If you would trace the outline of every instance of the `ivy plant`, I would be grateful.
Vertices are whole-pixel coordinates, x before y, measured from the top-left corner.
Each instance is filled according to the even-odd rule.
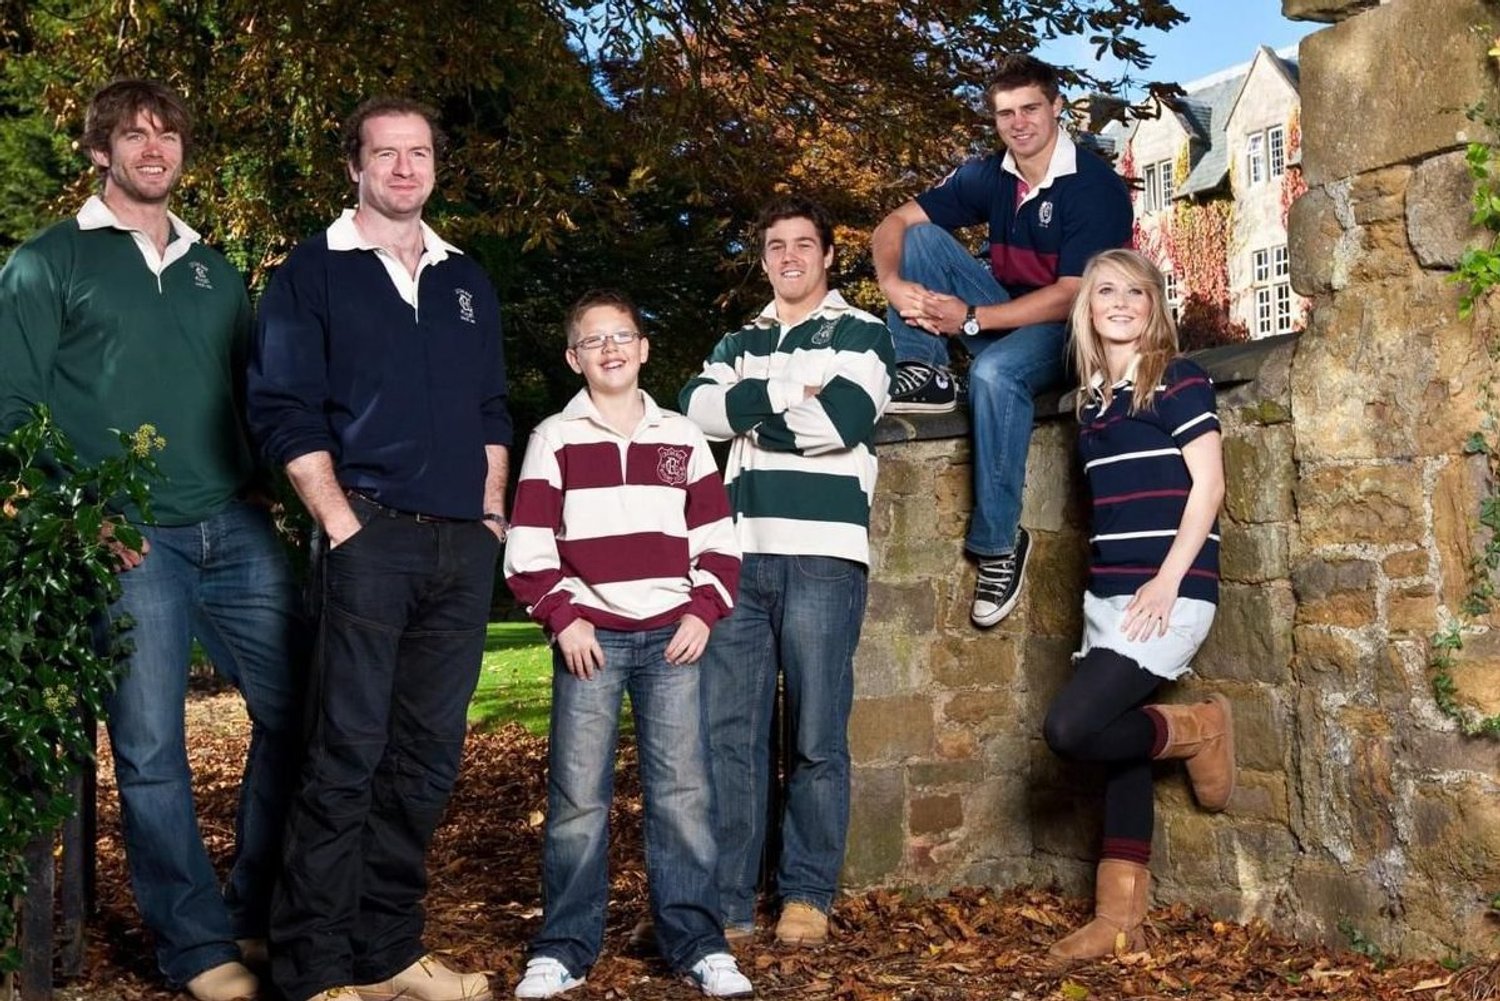
[[[81,767],[92,767],[91,719],[102,716],[104,699],[116,683],[127,651],[126,622],[105,626],[101,612],[120,594],[113,555],[101,532],[109,520],[114,539],[134,549],[141,544],[140,532],[114,519],[110,512],[128,499],[149,517],[148,479],[156,473],[153,456],[165,443],[149,424],[120,437],[120,453],[97,464],[83,464],[45,408],[37,407],[30,421],[0,440],[0,612],[6,630],[0,636],[0,947],[0,973],[17,969],[20,957],[15,941],[18,905],[27,875],[22,855],[29,843],[52,832],[75,808],[66,786]]]
[[[1464,443],[1467,454],[1485,456],[1489,467],[1491,488],[1481,500],[1476,522],[1488,533],[1469,567],[1466,593],[1457,614],[1448,620],[1432,638],[1429,662],[1435,701],[1440,710],[1455,720],[1464,734],[1500,737],[1500,715],[1483,716],[1462,704],[1452,671],[1465,637],[1479,619],[1491,611],[1496,594],[1495,575],[1500,566],[1500,495],[1494,486],[1500,467],[1500,393],[1494,374],[1500,366],[1500,339],[1490,337],[1486,346],[1490,363],[1479,389],[1480,425]],[[1451,279],[1462,288],[1458,312],[1461,318],[1471,318],[1476,303],[1500,282],[1500,147],[1487,142],[1470,142],[1464,155],[1474,184],[1472,225],[1489,236],[1486,244],[1465,251]],[[1500,121],[1481,104],[1468,109],[1469,118],[1483,125],[1491,135],[1500,135]],[[1500,58],[1500,47],[1490,55]]]

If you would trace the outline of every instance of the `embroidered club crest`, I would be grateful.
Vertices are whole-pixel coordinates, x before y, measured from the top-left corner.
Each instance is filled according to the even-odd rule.
[[[469,290],[462,288],[455,288],[455,292],[459,310],[459,317],[461,321],[472,324],[476,323],[473,301],[473,295]]]
[[[1043,227],[1049,226],[1053,216],[1053,203],[1050,200],[1042,202],[1039,206],[1038,211],[1039,224]]]
[[[687,467],[689,455],[689,449],[663,446],[658,449],[657,475],[660,481],[667,486],[685,486],[687,482]]]
[[[212,290],[213,286],[210,280],[208,266],[201,262],[193,261],[189,265],[193,273],[194,279],[194,286],[201,289]]]
[[[825,346],[831,343],[834,327],[833,321],[825,320],[812,334],[810,338],[810,343],[812,346],[819,347]]]

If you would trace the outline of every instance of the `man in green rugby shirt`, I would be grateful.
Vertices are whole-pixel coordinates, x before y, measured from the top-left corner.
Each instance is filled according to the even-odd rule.
[[[237,402],[250,323],[249,305],[241,275],[167,207],[191,147],[191,115],[179,95],[157,82],[122,79],[99,90],[89,105],[81,144],[100,175],[101,187],[74,216],[50,227],[18,247],[0,274],[0,434],[25,423],[34,404],[46,404],[85,462],[96,462],[120,448],[115,430],[153,424],[166,443],[158,461],[163,477],[151,484],[154,523],[142,524],[139,510],[121,509],[146,540],[138,552],[115,543],[123,594],[109,615],[130,617],[132,650],[126,672],[107,702],[108,726],[122,811],[127,860],[138,907],[156,942],[158,964],[168,980],[202,1001],[253,997],[260,985],[245,963],[264,956],[269,903],[300,742],[297,671],[303,631],[293,579],[265,507],[244,501],[254,473]],[[219,671],[243,693],[252,723],[251,743],[240,792],[235,855],[222,891],[197,825],[184,734],[184,706],[191,642],[198,639]]]
[[[786,712],[792,733],[776,884],[781,910],[775,937],[784,945],[812,945],[824,942],[848,827],[850,779],[847,728],[853,689],[853,662],[866,602],[869,510],[876,477],[873,428],[887,402],[895,365],[891,337],[880,319],[852,307],[827,285],[834,254],[832,223],[820,205],[792,196],[767,205],[758,221],[762,264],[775,298],[750,324],[720,340],[697,377],[683,389],[679,405],[712,439],[733,440],[725,476],[743,556],[739,605],[716,627],[701,665],[714,790],[719,892],[728,939],[742,942],[753,935],[756,882],[765,835],[770,766],[770,729],[778,672],[785,678]]]

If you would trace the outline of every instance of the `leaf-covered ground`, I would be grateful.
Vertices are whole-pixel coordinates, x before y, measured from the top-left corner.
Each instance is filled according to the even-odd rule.
[[[1021,1001],[1147,998],[1240,999],[1251,998],[1434,1001],[1491,997],[1498,978],[1494,965],[1476,965],[1455,976],[1434,962],[1411,961],[1383,966],[1368,957],[1296,943],[1263,926],[1217,922],[1179,906],[1151,912],[1152,951],[1061,972],[1043,962],[1046,945],[1085,917],[1085,903],[1041,891],[962,888],[933,899],[880,890],[844,898],[835,906],[831,945],[817,950],[781,950],[764,927],[755,944],[739,953],[762,998],[807,998],[822,1001]],[[522,965],[524,944],[540,922],[539,865],[544,799],[545,741],[513,725],[497,732],[471,734],[459,787],[430,859],[429,943],[447,951],[455,966],[490,971],[497,997],[508,997]],[[176,997],[156,977],[152,952],[130,901],[106,747],[101,748],[99,915],[92,930],[86,979],[65,992],[88,1001],[153,1001]],[[658,960],[628,954],[628,932],[646,906],[639,826],[640,800],[631,751],[626,750],[619,769],[612,852],[612,899],[604,956],[572,999],[691,999],[700,995],[674,980]],[[195,697],[190,713],[190,744],[205,838],[221,862],[231,847],[238,764],[242,761],[248,730],[233,695]]]

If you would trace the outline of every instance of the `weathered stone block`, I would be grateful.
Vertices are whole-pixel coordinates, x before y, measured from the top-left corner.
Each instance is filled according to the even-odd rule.
[[[967,635],[956,637],[949,635],[935,643],[930,665],[933,679],[940,685],[950,688],[966,688],[984,686],[1012,687],[1017,669],[1016,640],[1010,636],[983,636],[970,631]]]
[[[935,729],[932,702],[924,696],[904,696],[855,700],[849,724],[849,741],[852,760],[858,764],[888,761],[892,762],[914,757],[927,757],[932,755]]]
[[[1437,300],[1447,298],[1452,291],[1418,273],[1335,296],[1319,303],[1308,333],[1300,339],[1293,371],[1292,404],[1296,419],[1297,458],[1302,462],[1384,458],[1417,454],[1417,424],[1423,394],[1433,369],[1435,331],[1448,321]]]
[[[1307,37],[1300,45],[1302,118],[1305,145],[1304,169],[1310,186],[1415,159],[1431,152],[1449,149],[1467,140],[1473,128],[1460,111],[1479,96],[1493,94],[1483,45],[1475,42],[1475,31],[1492,19],[1484,0],[1426,0],[1420,3],[1389,3]],[[1350,114],[1350,95],[1378,95],[1380,99],[1359,102],[1360,114]],[[1446,55],[1441,61],[1432,59],[1438,51]]]
[[[1347,186],[1312,187],[1293,203],[1289,212],[1287,230],[1292,287],[1301,295],[1312,296],[1342,288],[1347,282],[1350,259],[1357,253],[1359,242],[1357,232],[1352,230],[1352,215],[1347,206]],[[1341,220],[1341,215],[1348,217],[1348,228]]]
[[[1456,687],[1455,697],[1459,704],[1485,717],[1500,714],[1500,655],[1484,655],[1472,649],[1472,642],[1455,654],[1456,661],[1450,672]]]
[[[1424,577],[1429,573],[1430,559],[1428,551],[1424,549],[1411,549],[1394,553],[1385,558],[1382,564],[1382,569],[1387,577],[1394,579]]]
[[[1454,268],[1466,250],[1487,244],[1486,235],[1471,224],[1474,184],[1466,163],[1463,151],[1455,151],[1427,159],[1417,166],[1407,193],[1406,218],[1409,243],[1422,267]]]
[[[866,620],[879,623],[895,623],[905,630],[914,633],[930,632],[936,627],[936,599],[933,581],[920,581],[913,583],[894,583],[876,578],[869,581],[866,614]]]
[[[1440,573],[1440,596],[1449,609],[1459,609],[1469,588],[1469,569],[1477,546],[1482,548],[1487,530],[1482,535],[1478,523],[1480,498],[1487,495],[1489,488],[1489,473],[1484,456],[1454,457],[1439,470],[1431,502],[1433,513],[1432,529]]]
[[[1363,226],[1376,222],[1404,220],[1406,193],[1413,169],[1407,165],[1400,165],[1358,175],[1353,178],[1350,194],[1351,206],[1356,224]]]
[[[1212,690],[1221,689],[1230,700],[1234,715],[1236,756],[1240,768],[1267,773],[1279,773],[1285,768],[1288,758],[1288,742],[1290,730],[1282,708],[1272,689],[1264,685],[1227,687],[1207,684],[1202,692],[1194,691],[1191,698],[1198,698]]]
[[[1407,463],[1387,465],[1330,465],[1304,470],[1295,492],[1300,520],[1300,544],[1307,549],[1351,544],[1406,545],[1422,541],[1424,513],[1420,470]]]
[[[1165,850],[1161,859],[1163,875],[1187,885],[1214,886],[1222,879],[1222,871],[1216,845],[1216,827],[1223,821],[1195,810],[1181,812],[1173,811],[1160,818],[1159,829],[1164,836]]]
[[[1318,624],[1358,628],[1375,622],[1377,615],[1375,585],[1376,569],[1374,564],[1363,560],[1331,561],[1312,559],[1299,564],[1293,571],[1292,582],[1297,601],[1296,622],[1300,624]]]
[[[963,760],[924,764],[912,764],[907,767],[907,775],[910,785],[916,789],[930,789],[969,784],[985,780],[986,775],[983,763],[977,760]]]
[[[1015,725],[1017,714],[1017,699],[1012,691],[966,691],[957,693],[948,698],[942,708],[943,717],[948,722],[968,729],[982,739],[1002,732]]]
[[[1286,577],[1288,573],[1289,526],[1285,524],[1242,525],[1223,519],[1221,523],[1221,574],[1225,580],[1243,583],[1257,583]]]
[[[1081,535],[1034,532],[1032,536],[1033,553],[1022,600],[1026,626],[1033,634],[1060,637],[1072,637],[1081,634],[1081,597],[1087,581],[1088,552]]]
[[[1236,522],[1251,524],[1289,521],[1294,515],[1293,492],[1296,475],[1293,448],[1293,431],[1291,426],[1273,426],[1242,435],[1228,436],[1224,442],[1224,460],[1226,475],[1225,508]]]
[[[846,886],[857,887],[886,881],[899,867],[902,860],[905,839],[904,824],[904,784],[901,768],[856,768],[852,771],[850,822],[844,866],[840,882]]]
[[[856,654],[854,666],[854,686],[856,699],[887,697],[911,693],[922,687],[925,681],[925,653],[932,641],[892,629],[884,629],[867,621]]]
[[[1378,5],[1382,0],[1282,0],[1282,14],[1286,19],[1332,23],[1352,17],[1364,10]]]
[[[1281,683],[1289,680],[1289,668],[1293,651],[1292,628],[1295,603],[1290,586],[1284,584],[1246,585],[1227,583],[1221,586],[1219,609],[1212,632],[1194,660],[1194,669],[1204,680],[1224,679]]]
[[[1257,819],[1284,825],[1289,823],[1287,779],[1282,772],[1261,772],[1242,768],[1238,775],[1236,788],[1227,811],[1236,818]],[[1290,842],[1290,836],[1283,827],[1283,833]],[[1273,860],[1263,858],[1262,864]]]
[[[910,832],[914,835],[932,834],[964,826],[964,815],[962,798],[955,794],[938,796],[918,797],[911,801],[908,821]]]
[[[1438,603],[1435,590],[1431,584],[1422,584],[1392,592],[1388,600],[1387,619],[1389,630],[1392,634],[1430,635],[1438,626]]]
[[[1081,526],[1084,518],[1080,492],[1074,477],[1074,455],[1077,427],[1072,420],[1047,422],[1033,433],[1027,459],[1027,471],[1020,518],[1022,524],[1035,531],[1058,532]]]

